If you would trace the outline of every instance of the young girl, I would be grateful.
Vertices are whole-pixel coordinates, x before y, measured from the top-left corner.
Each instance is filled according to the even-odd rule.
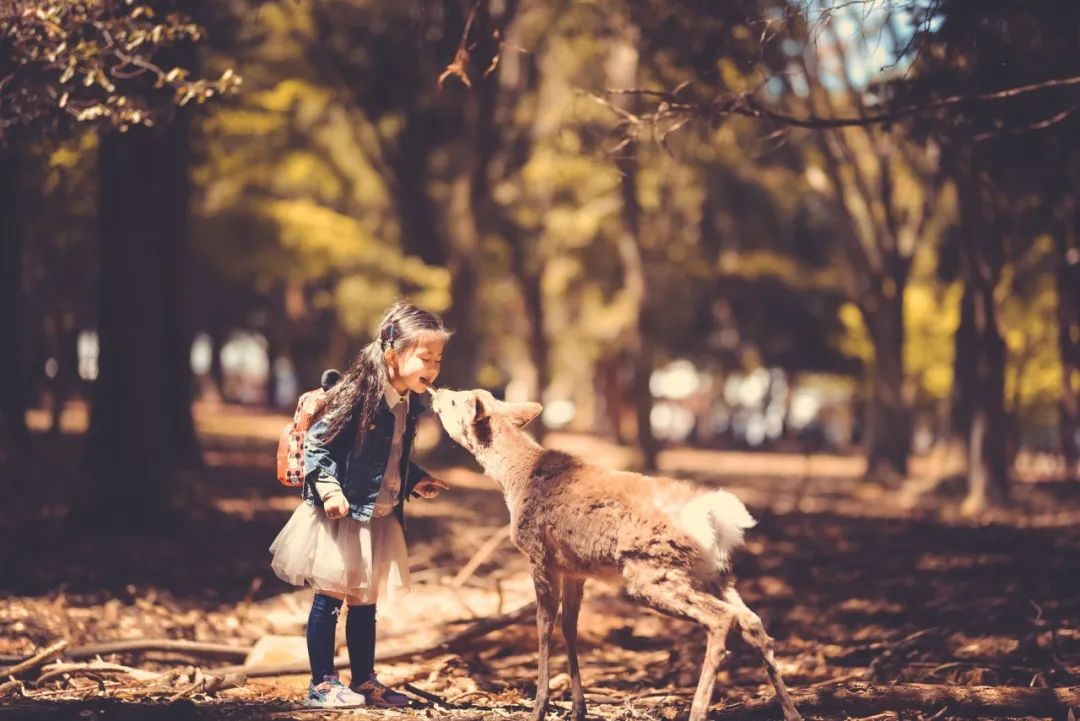
[[[328,392],[326,405],[311,427],[306,438],[304,500],[271,545],[272,567],[280,578],[295,585],[309,584],[316,590],[306,630],[312,677],[304,705],[323,708],[338,708],[364,705],[386,707],[407,705],[407,697],[379,683],[374,673],[376,601],[408,587],[408,563],[404,534],[404,500],[417,495],[430,499],[449,486],[408,461],[419,415],[426,409],[422,402],[439,373],[443,349],[450,335],[439,318],[402,301],[384,314],[376,339],[364,347],[344,377]],[[349,602],[345,633],[353,679],[347,688],[334,673],[333,655],[338,614],[344,601]]]

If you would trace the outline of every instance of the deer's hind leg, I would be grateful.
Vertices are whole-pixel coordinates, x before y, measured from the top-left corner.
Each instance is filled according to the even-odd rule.
[[[775,691],[786,721],[801,721],[801,717],[794,706],[776,663],[774,653],[774,641],[766,632],[760,618],[748,607],[734,588],[728,588],[723,594],[722,599],[735,610],[736,623],[744,640],[760,652],[768,674]]]
[[[707,646],[701,673],[690,711],[689,721],[704,721],[713,695],[718,667],[726,653],[726,638],[735,619],[732,609],[701,586],[700,582],[682,570],[656,567],[643,561],[626,564],[623,573],[628,594],[633,598],[662,613],[694,621],[705,627],[707,634]]]

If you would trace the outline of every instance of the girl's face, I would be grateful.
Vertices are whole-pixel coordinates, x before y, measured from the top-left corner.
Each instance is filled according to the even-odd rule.
[[[439,375],[446,338],[443,334],[428,334],[420,337],[417,342],[397,352],[387,351],[387,359],[391,382],[400,390],[407,389],[417,393],[425,393]]]

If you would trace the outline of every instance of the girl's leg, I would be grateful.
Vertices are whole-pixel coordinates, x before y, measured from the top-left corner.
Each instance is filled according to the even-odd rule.
[[[346,638],[352,673],[352,685],[362,684],[374,674],[375,641],[376,633],[376,604],[357,603],[358,599],[350,598],[346,624]]]
[[[378,681],[374,673],[376,617],[376,605],[371,603],[365,603],[365,599],[350,597],[346,629],[347,642],[353,675],[350,688],[365,697],[367,706],[400,708],[408,705],[409,699],[403,694],[387,687]]]
[[[316,590],[307,625],[307,644],[312,674],[312,683],[317,685],[323,682],[324,676],[335,675],[334,665],[335,635],[338,617],[344,598],[339,594]]]

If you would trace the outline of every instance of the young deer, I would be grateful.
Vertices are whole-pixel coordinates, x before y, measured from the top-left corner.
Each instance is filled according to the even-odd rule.
[[[755,523],[739,499],[724,491],[706,492],[685,481],[601,469],[562,451],[546,450],[521,429],[543,409],[539,403],[505,403],[484,390],[460,391],[433,390],[433,407],[450,436],[475,456],[485,473],[500,483],[511,516],[511,538],[531,562],[536,593],[539,640],[539,669],[533,721],[543,720],[548,707],[550,639],[560,600],[572,687],[572,720],[585,720],[585,706],[576,648],[578,615],[586,578],[622,580],[630,597],[664,614],[696,621],[706,628],[708,648],[689,716],[690,721],[704,721],[713,692],[718,665],[725,653],[726,637],[733,625],[761,655],[787,721],[800,720],[775,663],[772,641],[761,622],[734,591],[729,552],[743,543],[743,531]]]

